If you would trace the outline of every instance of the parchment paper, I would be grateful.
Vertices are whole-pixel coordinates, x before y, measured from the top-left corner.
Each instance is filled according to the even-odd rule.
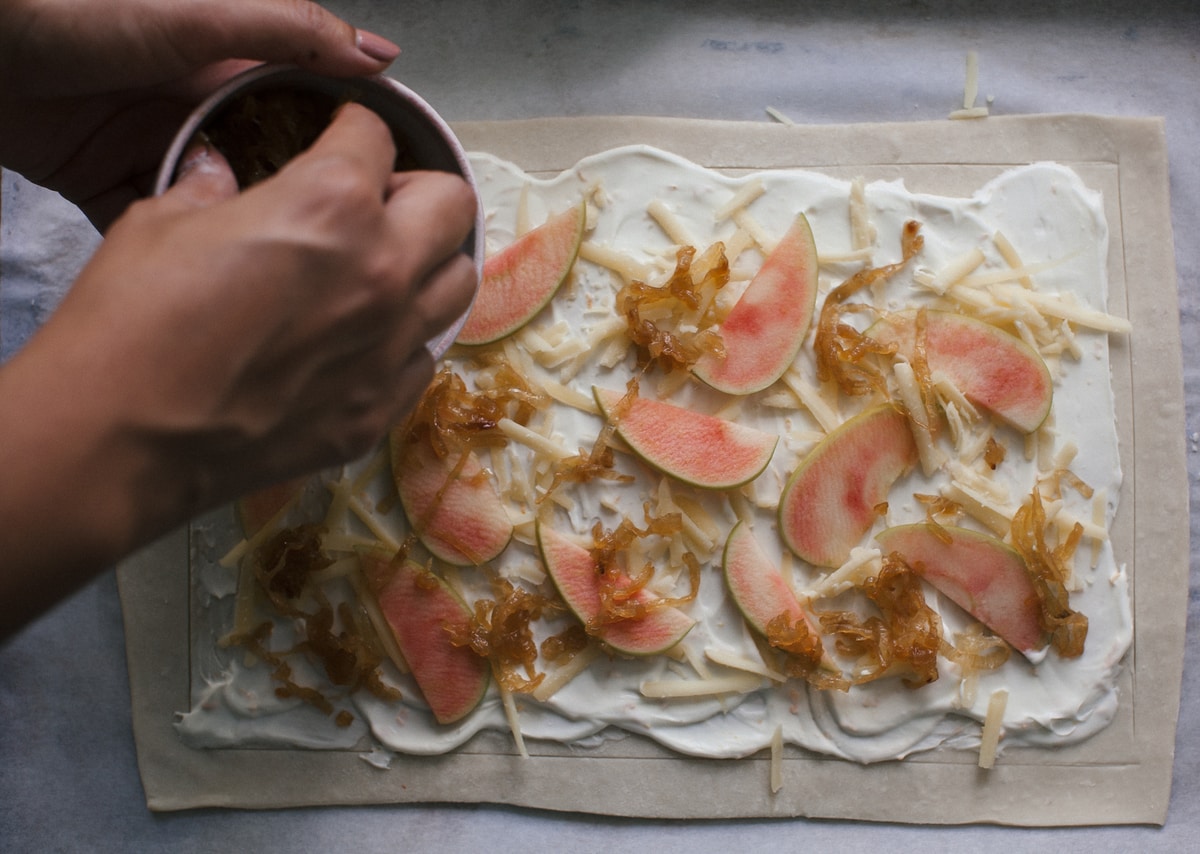
[[[360,751],[192,750],[181,744],[172,727],[175,713],[188,708],[188,532],[179,530],[119,567],[139,766],[150,809],[173,810],[207,806],[258,808],[309,805],[421,802],[490,802],[554,810],[665,818],[800,816],[938,824],[990,822],[1020,825],[1163,823],[1168,801],[1181,674],[1187,599],[1188,515],[1180,341],[1163,128],[1159,120],[1069,116],[988,118],[982,121],[809,127],[651,118],[582,118],[460,124],[456,129],[468,149],[489,151],[534,172],[560,172],[584,156],[619,145],[642,142],[659,146],[710,167],[734,171],[784,167],[816,168],[843,177],[902,178],[912,190],[966,196],[1004,168],[1043,159],[1068,164],[1104,195],[1110,232],[1110,312],[1132,319],[1134,334],[1110,342],[1124,482],[1111,538],[1133,581],[1135,637],[1120,683],[1121,709],[1108,729],[1084,744],[1052,750],[1007,750],[991,772],[977,768],[975,753],[942,750],[901,761],[867,766],[786,751],[783,789],[770,793],[767,754],[736,761],[686,759],[633,736],[595,751],[531,743],[531,759],[520,759],[505,736],[483,735],[453,755],[433,758],[398,757],[386,771],[364,761]]]

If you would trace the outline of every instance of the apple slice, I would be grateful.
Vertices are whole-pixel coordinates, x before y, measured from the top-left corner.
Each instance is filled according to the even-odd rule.
[[[745,395],[764,389],[780,378],[797,356],[813,318],[818,279],[818,257],[811,229],[805,216],[799,213],[794,223],[765,261],[719,328],[726,354],[722,357],[704,354],[693,368],[693,373],[706,384],[730,394]]]
[[[816,636],[818,632],[777,566],[771,561],[755,538],[750,527],[740,520],[733,528],[728,536],[723,556],[723,565],[726,582],[734,601],[750,626],[763,637],[768,637],[768,625],[781,614],[785,614],[790,626],[803,621]]]
[[[1041,425],[1051,408],[1053,384],[1045,362],[1037,352],[1022,340],[1000,328],[974,318],[943,311],[927,310],[925,332],[927,362],[931,373],[940,372],[950,379],[968,400],[1020,431],[1029,434]],[[899,354],[911,359],[915,344],[917,311],[910,310],[888,316],[872,325],[866,333],[884,344],[897,344]]]
[[[716,417],[699,413],[661,401],[637,397],[617,416],[624,393],[593,386],[594,397],[604,416],[615,423],[616,431],[639,457],[655,468],[683,482],[706,489],[726,489],[742,485],[756,478],[768,464],[778,442],[778,436]]]
[[[456,340],[463,345],[480,345],[500,340],[528,323],[553,297],[567,277],[576,259],[586,224],[586,205],[582,202],[523,235],[485,262],[479,287],[468,317]]]
[[[1040,624],[1038,598],[1024,560],[1016,550],[994,536],[959,527],[944,526],[937,530],[927,523],[891,527],[879,533],[875,539],[885,551],[898,553],[910,567],[938,590],[1022,653],[1036,653],[1047,645],[1048,639]]]
[[[471,451],[456,472],[459,457],[438,458],[425,441],[413,441],[403,429],[397,429],[391,434],[390,443],[393,474],[403,509],[417,537],[438,558],[454,565],[479,565],[496,557],[506,548],[513,534],[513,526],[491,476]]]
[[[888,403],[860,412],[830,433],[807,455],[785,485],[779,504],[780,531],[787,546],[799,557],[817,566],[837,567],[843,563],[877,518],[879,505],[885,501],[893,483],[914,466],[918,458],[917,448],[906,416]]]
[[[472,619],[470,609],[441,579],[411,561],[395,561],[392,554],[384,550],[366,550],[358,554],[362,570],[416,683],[439,724],[450,724],[462,719],[480,703],[489,685],[490,663],[467,647],[455,646],[450,640],[449,628],[468,630]]]
[[[544,565],[563,599],[589,632],[616,651],[635,656],[645,656],[663,652],[678,644],[696,622],[677,607],[665,606],[648,610],[644,616],[606,623],[594,628],[592,624],[600,616],[601,602],[597,563],[589,551],[539,521],[537,525],[537,538]],[[634,597],[634,602],[653,602],[657,597],[642,589]]]

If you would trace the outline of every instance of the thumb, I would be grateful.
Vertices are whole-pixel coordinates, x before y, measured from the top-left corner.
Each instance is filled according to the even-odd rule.
[[[232,170],[223,155],[206,140],[192,142],[180,160],[175,182],[161,197],[168,205],[183,207],[205,207],[238,194],[237,181]]]

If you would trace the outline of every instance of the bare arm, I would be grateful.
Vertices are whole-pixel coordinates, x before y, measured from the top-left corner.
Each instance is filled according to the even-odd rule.
[[[213,151],[197,149],[179,183],[163,197],[136,202],[110,226],[105,241],[52,318],[0,372],[0,639],[125,554],[212,505],[268,483],[356,456],[378,440],[423,391],[433,368],[423,342],[463,311],[474,288],[474,267],[458,250],[473,223],[476,199],[462,179],[441,173],[391,173],[394,147],[385,125],[365,108],[349,104],[313,148],[273,178],[238,196],[227,164]]]

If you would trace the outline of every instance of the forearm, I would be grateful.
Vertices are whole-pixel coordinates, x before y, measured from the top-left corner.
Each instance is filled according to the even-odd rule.
[[[37,339],[0,370],[0,640],[9,635],[111,565],[114,561],[188,514],[188,477],[182,471],[172,478],[166,474],[172,467],[153,447],[120,421],[104,386],[70,353],[54,352]]]
[[[396,150],[386,126],[366,108],[348,104],[314,146],[272,179],[238,196],[232,173],[219,155],[202,149],[168,194],[133,205],[113,227],[51,319],[0,373],[0,637],[13,630],[133,549],[201,511],[255,488],[342,461],[367,451],[406,412],[429,380],[433,363],[423,343],[467,309],[476,273],[459,248],[475,221],[476,199],[468,184],[443,172],[391,173]]]

